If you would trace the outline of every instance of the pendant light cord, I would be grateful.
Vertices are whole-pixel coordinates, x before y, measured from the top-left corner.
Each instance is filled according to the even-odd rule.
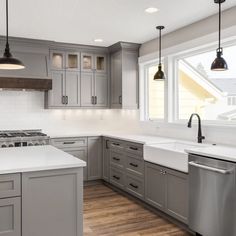
[[[8,0],[6,0],[6,42],[8,45]]]
[[[159,65],[161,65],[161,42],[162,44],[161,37],[161,30],[160,28],[159,35]]]
[[[218,49],[221,53],[221,1],[219,1],[219,44]]]

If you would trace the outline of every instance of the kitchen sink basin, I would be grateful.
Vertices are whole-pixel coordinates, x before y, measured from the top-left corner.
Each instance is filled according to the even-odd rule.
[[[164,166],[184,172],[188,173],[188,154],[184,151],[187,149],[197,148],[207,146],[209,145],[195,143],[178,141],[172,141],[174,142],[163,143],[153,144],[144,146],[144,160],[147,161]]]

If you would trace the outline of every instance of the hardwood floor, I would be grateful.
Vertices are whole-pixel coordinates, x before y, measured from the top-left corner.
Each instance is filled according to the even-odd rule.
[[[85,186],[84,193],[84,236],[145,236],[189,236],[189,234],[182,229],[145,208],[143,206],[102,184],[97,184],[90,186]]]

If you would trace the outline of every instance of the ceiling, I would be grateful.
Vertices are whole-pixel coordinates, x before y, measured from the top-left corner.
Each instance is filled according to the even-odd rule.
[[[166,26],[165,33],[169,32],[204,18],[218,12],[218,7],[213,0],[116,0],[9,0],[9,33],[11,36],[50,40],[61,42],[75,43],[93,45],[108,46],[119,41],[142,43],[155,38],[157,34],[154,26],[162,24]],[[0,1],[0,35],[5,34],[5,0]],[[236,5],[236,0],[227,0],[222,6],[223,9],[229,8]],[[147,14],[144,10],[149,7],[156,7],[160,10],[153,14]],[[105,41],[98,43],[93,41],[97,38],[101,38]]]

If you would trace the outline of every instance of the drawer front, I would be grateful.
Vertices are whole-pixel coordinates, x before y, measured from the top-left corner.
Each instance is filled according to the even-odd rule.
[[[112,150],[119,151],[124,151],[124,146],[123,142],[122,142],[118,140],[111,140],[110,143],[110,147]]]
[[[112,168],[110,170],[110,182],[115,185],[119,187],[120,188],[124,189],[125,185],[125,175],[123,171],[118,169]]]
[[[117,166],[118,167],[123,169],[125,166],[125,164],[124,155],[121,153],[113,151],[111,151],[110,154],[110,164],[113,165]]]
[[[20,236],[21,234],[21,197],[18,197],[14,198],[10,198],[0,199],[0,235],[3,236]]]
[[[126,152],[134,154],[141,157],[140,158],[144,157],[143,156],[143,145],[141,144],[131,143],[127,142],[125,146],[125,148]]]
[[[21,175],[19,174],[12,174],[8,175],[0,175],[0,198],[14,197],[22,195],[21,194]]]
[[[87,139],[86,137],[83,137],[79,138],[66,138],[60,139],[62,138],[58,139],[51,139],[51,144],[54,146],[62,149],[67,148],[74,148],[87,146]]]
[[[126,190],[131,194],[141,199],[145,198],[144,197],[144,183],[143,179],[129,174],[127,174],[126,179]]]
[[[138,175],[143,176],[144,172],[144,161],[140,159],[136,158],[135,158],[131,155],[127,154],[125,157],[126,161],[126,169],[127,171]]]

